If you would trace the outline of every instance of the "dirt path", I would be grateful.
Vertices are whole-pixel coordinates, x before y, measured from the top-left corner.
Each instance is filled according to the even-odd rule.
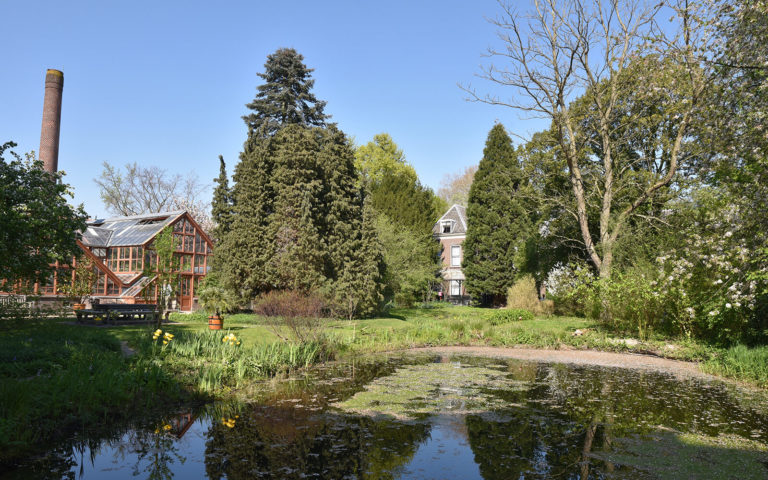
[[[710,380],[720,378],[702,372],[695,363],[661,358],[647,355],[635,354],[628,354],[582,350],[555,350],[516,348],[448,346],[450,347],[428,347],[411,349],[410,352],[425,352],[441,354],[453,354],[472,355],[499,358],[510,358],[542,362],[562,363],[650,370],[667,373],[684,378],[698,378]]]

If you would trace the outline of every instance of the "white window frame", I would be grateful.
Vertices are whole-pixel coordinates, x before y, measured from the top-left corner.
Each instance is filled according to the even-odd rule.
[[[451,266],[456,266],[460,267],[461,265],[461,245],[454,245],[452,246],[451,247],[451,263],[450,261]]]
[[[450,295],[453,296],[460,296],[461,294],[461,281],[457,280],[451,280],[450,285]]]
[[[451,220],[446,220],[441,222],[441,232],[442,234],[451,233],[453,232],[453,226],[454,222]],[[446,232],[446,228],[447,226],[447,230]]]

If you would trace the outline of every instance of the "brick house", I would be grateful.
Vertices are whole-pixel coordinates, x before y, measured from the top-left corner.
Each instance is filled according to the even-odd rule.
[[[87,228],[76,242],[87,258],[93,262],[97,280],[91,297],[105,303],[142,303],[156,300],[156,290],[147,294],[143,291],[153,278],[145,274],[145,266],[150,268],[156,261],[156,256],[150,247],[155,238],[167,225],[171,225],[178,243],[176,254],[181,265],[176,306],[181,312],[197,309],[197,292],[200,282],[209,271],[213,245],[212,240],[185,210],[160,213],[92,220],[87,222]],[[52,304],[61,301],[62,297],[58,290],[60,278],[74,274],[70,266],[56,264],[56,268],[45,285],[34,284],[32,291],[39,296],[41,304]]]
[[[441,244],[441,256],[442,268],[441,272],[442,282],[442,290],[447,301],[459,304],[468,304],[470,299],[465,290],[465,277],[461,267],[463,256],[462,243],[466,237],[467,226],[466,215],[466,207],[455,204],[434,224],[433,235]]]

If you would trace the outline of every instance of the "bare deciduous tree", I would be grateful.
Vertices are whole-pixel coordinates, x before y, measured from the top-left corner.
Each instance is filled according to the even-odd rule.
[[[169,175],[166,170],[155,167],[143,167],[135,163],[126,165],[124,171],[105,162],[100,177],[93,179],[100,188],[100,195],[106,208],[110,213],[127,216],[161,212],[171,210],[187,210],[206,232],[210,232],[213,225],[210,215],[210,203],[199,198],[208,190],[208,186],[201,183],[198,177],[191,173],[185,176],[179,174]]]
[[[479,77],[509,88],[515,93],[509,99],[479,94],[470,86],[463,87],[472,100],[509,107],[551,120],[554,139],[567,167],[572,193],[569,211],[577,221],[585,250],[602,278],[610,277],[615,243],[629,220],[648,201],[671,184],[678,172],[698,100],[708,82],[706,62],[708,23],[706,5],[681,0],[676,3],[647,3],[641,0],[534,0],[531,10],[522,16],[510,5],[500,1],[503,13],[493,21],[504,48],[489,49],[488,56],[501,61],[487,65]],[[663,119],[658,123],[671,122],[659,148],[644,149],[633,145],[638,129],[631,129],[641,121],[654,121],[650,109],[632,112],[625,104],[627,98],[659,98],[659,91],[671,93],[664,97]],[[652,58],[655,72],[630,72],[633,65]],[[597,223],[588,221],[589,198],[599,199]],[[656,18],[671,12],[676,20],[663,29]],[[588,104],[575,107],[578,96]],[[639,167],[645,169],[642,175],[636,174]],[[623,202],[616,202],[620,193]]]
[[[452,174],[445,174],[440,183],[440,187],[437,192],[438,196],[444,200],[450,205],[457,204],[467,206],[469,194],[473,179],[478,167],[476,164],[465,168],[463,172]]]

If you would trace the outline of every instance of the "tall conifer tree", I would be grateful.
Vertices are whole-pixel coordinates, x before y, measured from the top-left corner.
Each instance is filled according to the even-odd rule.
[[[484,304],[500,304],[506,296],[507,289],[513,284],[517,270],[516,259],[522,256],[524,243],[531,231],[531,221],[524,202],[518,194],[522,181],[522,174],[515,149],[502,124],[496,124],[489,133],[483,155],[470,190],[467,211],[467,233],[465,241],[462,268],[465,275],[467,292]]]
[[[329,116],[323,113],[326,102],[318,100],[311,91],[315,81],[311,77],[312,69],[307,68],[303,61],[304,57],[293,48],[281,48],[272,54],[268,55],[264,73],[257,74],[266,82],[258,87],[258,92],[252,102],[246,105],[253,113],[242,117],[249,129],[249,137],[258,131],[263,135],[272,135],[283,126],[289,124],[297,124],[305,126],[324,126]]]
[[[215,239],[221,239],[230,228],[232,219],[232,195],[229,185],[225,162],[223,156],[219,155],[220,165],[220,172],[218,177],[214,181],[216,185],[213,192],[212,209],[212,219],[216,226],[213,232]]]
[[[354,152],[347,137],[333,124],[325,125],[324,102],[319,101],[309,92],[313,82],[299,55],[293,50],[282,49],[269,57],[262,76],[268,84],[260,86],[256,100],[247,106],[256,112],[244,118],[249,126],[249,136],[235,171],[232,191],[233,211],[231,226],[217,250],[217,258],[227,283],[245,301],[270,290],[324,291],[329,300],[338,301],[336,292],[343,288],[355,298],[355,314],[367,313],[378,294],[378,276],[368,283],[366,276],[355,272],[366,271],[369,262],[381,257],[363,248],[364,230],[363,197],[354,164]]]

